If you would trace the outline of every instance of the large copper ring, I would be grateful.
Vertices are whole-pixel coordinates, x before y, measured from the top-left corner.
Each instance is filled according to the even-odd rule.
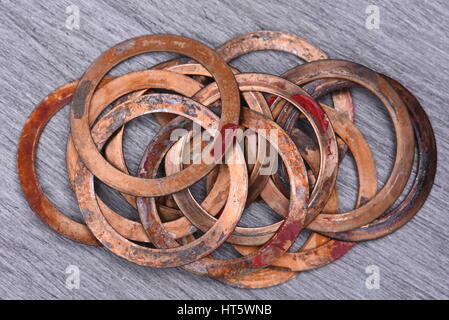
[[[83,163],[82,161],[78,161],[75,179],[75,190],[81,211],[88,226],[92,232],[104,246],[116,254],[128,260],[141,265],[157,267],[172,267],[187,264],[208,255],[223,243],[233,230],[240,218],[246,200],[247,184],[246,166],[238,146],[233,149],[232,156],[236,159],[228,166],[239,179],[231,182],[232,186],[228,198],[228,202],[218,223],[200,238],[188,244],[167,249],[153,249],[135,244],[123,237],[111,227],[103,215],[97,202],[93,184],[93,175]],[[218,129],[219,122],[216,115],[193,100],[175,95],[150,94],[143,96],[136,101],[130,100],[116,107],[99,120],[92,130],[92,137],[100,149],[113,133],[127,122],[141,115],[156,112],[164,112],[178,114],[197,122],[206,129]],[[148,224],[143,226],[148,229]]]
[[[202,64],[212,75],[219,86],[222,97],[222,110],[219,128],[220,133],[223,129],[235,127],[238,123],[240,106],[239,92],[231,69],[220,57],[216,52],[200,42],[174,35],[147,35],[128,40],[111,48],[101,55],[85,72],[77,88],[72,102],[71,121],[71,132],[74,144],[80,157],[84,163],[95,176],[108,185],[124,193],[141,196],[158,196],[172,193],[186,188],[199,180],[212,170],[215,164],[200,164],[188,167],[177,175],[160,179],[144,179],[128,175],[115,168],[101,154],[97,148],[90,134],[89,119],[91,100],[96,87],[109,70],[120,62],[133,56],[147,52],[168,51],[186,55]]]

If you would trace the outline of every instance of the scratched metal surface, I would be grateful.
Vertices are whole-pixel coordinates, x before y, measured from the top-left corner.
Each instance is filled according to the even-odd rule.
[[[0,0],[0,99],[1,103],[0,150],[1,173],[0,214],[0,298],[63,299],[100,299],[104,298],[157,299],[255,298],[260,299],[390,299],[449,298],[448,253],[449,222],[447,218],[449,182],[448,100],[449,60],[449,1],[330,1],[222,1],[210,0],[199,5],[189,1],[128,1],[121,4],[103,1],[8,1]],[[80,77],[83,71],[106,48],[130,37],[148,33],[173,33],[192,37],[215,47],[234,36],[260,29],[273,29],[291,32],[311,41],[333,57],[356,61],[399,80],[417,96],[430,116],[438,140],[439,166],[436,181],[427,203],[415,218],[403,228],[388,237],[359,245],[340,260],[320,269],[302,273],[297,278],[277,287],[255,290],[238,289],[176,269],[163,270],[140,267],[114,256],[104,249],[77,244],[50,231],[30,210],[20,191],[15,170],[15,151],[21,127],[36,104],[57,86]],[[49,123],[43,135],[38,156],[38,168],[44,189],[59,208],[75,219],[81,219],[65,173],[65,148],[69,125],[67,107]],[[390,121],[378,101],[363,90],[354,90],[356,109],[356,122],[367,138],[374,152],[380,181],[386,181],[394,156],[394,138]],[[248,55],[232,63],[241,70],[279,74],[301,62],[286,54],[265,52]],[[130,169],[134,171],[144,147],[158,126],[149,117],[131,122],[125,138],[125,150]],[[338,182],[342,210],[351,208],[356,195],[357,181],[352,160],[348,156],[340,170]],[[114,70],[114,74],[146,68],[171,56],[166,54],[153,54],[133,59]],[[248,212],[243,223],[248,226],[269,221],[274,218],[263,205],[254,205]],[[99,186],[105,200],[129,217],[136,217],[136,213],[126,206],[117,194]],[[378,4],[380,8],[380,30],[369,30],[365,28],[366,8],[370,4]],[[66,277],[65,270],[70,265],[78,266],[81,273],[80,289],[69,290],[65,285]],[[380,289],[367,290],[365,267],[376,264],[380,271]],[[80,30],[66,28],[66,6],[76,4],[80,10]]]

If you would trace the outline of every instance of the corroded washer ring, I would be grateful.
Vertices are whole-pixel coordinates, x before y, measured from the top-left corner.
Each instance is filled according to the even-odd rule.
[[[319,142],[321,154],[320,161],[320,168],[316,185],[312,193],[309,205],[309,219],[311,219],[322,211],[329,198],[335,183],[338,161],[336,139],[332,128],[324,112],[318,104],[309,103],[307,95],[301,88],[286,80],[275,76],[264,74],[257,74],[244,73],[235,75],[241,92],[263,92],[281,96],[304,113],[314,128]],[[216,223],[216,218],[203,209],[195,200],[190,192],[186,189],[174,194],[173,197],[185,215],[196,227],[205,232]],[[247,228],[237,227],[227,242],[234,244],[247,245],[261,245],[270,239],[283,222],[279,222],[268,226],[253,228]],[[209,105],[219,99],[220,95],[214,82],[194,95],[194,99],[205,105]]]
[[[83,162],[96,177],[111,187],[122,192],[138,196],[159,196],[169,194],[183,189],[198,181],[214,168],[215,164],[208,165],[202,164],[190,166],[175,176],[167,177],[160,179],[143,179],[125,174],[110,164],[101,154],[97,148],[90,134],[89,121],[90,105],[93,94],[100,81],[112,67],[129,58],[142,53],[164,51],[179,53],[186,55],[204,65],[214,78],[219,86],[222,97],[222,110],[219,131],[223,130],[227,127],[237,125],[240,112],[240,96],[234,76],[230,68],[220,57],[216,52],[200,42],[183,37],[172,35],[147,35],[125,41],[111,48],[101,55],[85,72],[77,88],[72,102],[71,119],[71,126],[73,142]]]
[[[43,221],[53,230],[72,240],[89,245],[99,245],[99,243],[85,225],[69,218],[55,208],[46,196],[40,186],[35,165],[39,140],[42,133],[49,120],[61,109],[71,101],[78,81],[73,81],[56,89],[45,98],[33,111],[28,118],[22,130],[18,145],[17,158],[17,168],[20,184],[25,197],[31,208],[39,217]],[[109,81],[111,79],[106,79],[100,86]]]
[[[62,108],[71,101],[77,84],[77,80],[57,88],[50,94],[33,110],[23,128],[19,141],[17,155],[17,167],[19,179],[25,198],[34,212],[53,230],[72,240],[89,245],[100,245],[85,224],[72,220],[55,208],[45,195],[40,185],[35,166],[36,153],[41,133],[50,119]],[[197,91],[196,81],[184,76],[166,71],[138,71],[115,79],[107,78],[100,84],[100,88],[94,95],[93,101],[95,106],[100,107],[91,109],[95,119],[116,96],[107,96],[113,88],[120,86],[123,91],[126,87],[122,81],[132,80],[134,86],[132,91],[152,85],[152,81],[146,77],[151,74],[153,81],[166,82],[170,88],[174,83],[179,82],[179,90],[187,92],[188,86],[192,86],[193,93]],[[144,242],[150,242],[140,222],[129,220],[116,213],[104,204],[101,199],[97,198],[98,203],[104,215],[113,228],[123,236],[129,239]],[[195,231],[189,223],[181,223],[184,221],[173,221],[165,224],[166,228],[177,238],[181,238]],[[70,181],[73,187],[76,162],[78,157],[69,140],[67,152],[67,169]],[[116,94],[120,95],[127,92],[117,91]],[[161,80],[156,80],[158,75]]]
[[[421,105],[411,92],[396,80],[383,75],[397,91],[405,102],[411,117],[417,142],[417,155],[418,155],[416,176],[408,194],[396,207],[391,208],[378,219],[362,227],[344,232],[332,233],[326,233],[326,236],[346,241],[362,241],[376,239],[387,235],[398,229],[411,220],[424,204],[432,188],[436,174],[437,160],[437,150],[435,136],[430,121]]]
[[[280,136],[278,141],[272,141],[273,137],[263,136],[274,144],[286,165],[289,175],[292,189],[290,200],[289,213],[273,238],[255,253],[244,257],[227,260],[216,260],[207,257],[183,267],[187,270],[197,274],[217,277],[240,274],[249,272],[254,268],[266,267],[288,250],[301,231],[303,222],[306,218],[308,193],[308,184],[303,161],[292,141],[276,123],[249,109],[244,108],[241,117],[242,125],[255,131],[262,129],[276,129]],[[177,246],[177,242],[164,230],[159,218],[154,198],[144,198],[138,197],[138,207],[142,221],[151,239],[156,246],[162,248]],[[155,167],[162,156],[158,153],[147,153],[142,160],[140,173],[148,176],[153,175],[157,167]]]
[[[380,216],[392,205],[402,192],[410,175],[413,165],[415,143],[412,124],[406,105],[396,91],[384,77],[368,68],[359,64],[342,60],[321,60],[298,66],[282,76],[296,83],[303,84],[322,79],[337,79],[350,81],[371,91],[383,104],[387,110],[393,123],[396,134],[396,159],[389,178],[383,187],[374,197],[359,208],[339,215],[319,214],[307,227],[311,230],[319,232],[336,232],[349,230],[367,224]]]
[[[266,50],[274,50],[288,53],[294,55],[307,62],[325,59],[329,57],[320,49],[315,46],[311,43],[293,34],[279,31],[267,30],[260,30],[258,31],[246,33],[229,40],[216,49],[225,62],[229,62],[241,56],[252,52]],[[348,116],[352,122],[354,119],[354,108],[350,91],[346,90],[339,92],[333,92],[332,97],[335,109],[339,112]],[[173,59],[157,65],[153,68],[160,69],[169,69],[175,66],[187,63],[184,59]],[[275,120],[285,102],[278,99],[274,101],[282,103],[274,103],[273,114]],[[339,148],[339,155],[342,159],[347,148],[341,140],[338,140]],[[157,119],[164,120],[163,116]],[[202,76],[211,76],[207,75],[202,74]]]
[[[336,132],[349,147],[350,151],[353,153],[357,168],[359,179],[359,194],[356,205],[356,209],[365,201],[374,197],[377,191],[377,178],[374,161],[371,150],[363,135],[347,117],[343,117],[333,109],[323,105],[324,110],[326,111]],[[287,252],[283,256],[273,263],[274,267],[282,268],[283,270],[298,271],[302,271],[323,266],[338,259],[353,247],[356,243],[333,240],[328,239],[325,243],[321,245],[306,251],[292,252]],[[245,255],[255,251],[258,248],[239,246],[235,246],[238,252]],[[265,194],[262,194],[264,200],[271,206],[270,200],[265,198]],[[284,208],[288,201],[285,197],[282,201]]]
[[[245,162],[237,145],[232,150],[232,156],[236,159],[229,166],[238,179],[233,179],[228,198],[228,202],[218,223],[200,238],[181,247],[176,241],[176,246],[169,249],[153,249],[135,244],[123,237],[111,227],[103,215],[97,202],[93,183],[95,178],[82,161],[78,161],[77,172],[75,179],[75,190],[81,211],[88,226],[92,232],[104,246],[116,254],[130,261],[141,265],[157,267],[172,267],[187,264],[208,255],[221,245],[231,233],[238,222],[243,211],[247,192],[247,176]],[[100,149],[113,133],[128,121],[145,114],[161,112],[178,114],[197,122],[207,129],[218,129],[218,117],[211,111],[190,99],[175,95],[159,94],[151,94],[142,97],[135,101],[130,100],[116,107],[99,120],[92,130],[92,137]],[[160,227],[164,228],[162,222]],[[148,224],[143,226],[149,228]]]

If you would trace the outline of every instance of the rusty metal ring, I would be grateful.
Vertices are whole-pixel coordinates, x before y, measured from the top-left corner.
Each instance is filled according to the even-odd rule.
[[[124,95],[139,90],[134,96],[137,97],[144,93],[148,88],[162,88],[173,91],[186,96],[191,96],[203,87],[200,83],[188,77],[181,74],[163,70],[145,70],[143,71],[132,72],[116,78],[97,90],[94,94],[91,104],[89,119],[91,125],[106,108],[111,102]],[[140,223],[126,219],[108,207],[101,199],[97,197],[100,206],[107,219],[120,234],[129,239],[148,243],[149,239]],[[74,182],[75,170],[78,159],[78,155],[71,139],[69,135],[66,160],[68,176],[73,188]],[[174,234],[176,238],[181,238],[195,231],[188,222],[178,221],[174,221],[167,224],[167,228]],[[122,143],[121,136],[114,135],[106,146],[106,152],[109,152],[117,146],[121,149]],[[108,157],[108,160],[119,169],[128,173],[126,166],[120,166],[124,159],[120,157]],[[167,207],[161,207],[162,213],[179,213],[179,211],[173,210]],[[125,194],[125,198],[130,203],[135,205],[135,198]],[[124,156],[121,152],[116,154]]]
[[[236,79],[241,92],[253,91],[270,93],[290,100],[292,104],[306,115],[314,128],[319,141],[322,154],[317,182],[312,193],[309,205],[310,214],[314,216],[321,212],[328,200],[335,183],[338,156],[336,156],[337,150],[334,132],[323,112],[318,104],[312,104],[304,98],[298,102],[299,97],[305,97],[305,92],[297,86],[279,77],[263,74],[237,74]],[[172,195],[175,201],[187,219],[199,229],[205,232],[215,224],[217,219],[198,204],[188,189],[186,189]],[[237,227],[227,242],[234,244],[247,245],[261,245],[270,239],[282,223],[282,221],[264,227],[250,228]],[[216,84],[212,83],[197,93],[193,99],[207,106],[218,100],[220,96]],[[315,117],[321,113],[323,113],[322,117]],[[182,167],[172,168],[177,171]]]
[[[41,133],[50,119],[62,108],[71,102],[78,81],[74,81],[58,88],[46,97],[32,112],[23,128],[19,141],[17,155],[17,167],[19,179],[25,198],[34,212],[53,230],[70,239],[87,245],[101,245],[85,225],[67,217],[53,206],[41,189],[35,166],[36,153]],[[108,221],[115,230],[128,239],[145,242],[150,241],[142,226],[139,222],[126,219],[113,211],[98,198],[99,205]],[[124,79],[120,77],[115,79],[108,78],[103,81],[99,89],[95,94],[93,100],[93,105],[102,104],[109,105],[108,99],[115,100],[108,95],[116,89],[120,90],[116,85],[125,87],[123,81],[129,76],[134,82],[135,90],[139,89],[138,78],[145,75],[147,71],[128,74]],[[183,224],[173,220],[165,225],[175,237],[181,238],[195,231],[190,224]],[[73,186],[75,163],[77,155],[68,143],[67,170],[72,187]],[[159,74],[165,79],[169,78],[165,71]],[[97,115],[102,112],[94,108],[93,113]],[[188,83],[193,80],[186,77]],[[175,78],[183,77],[175,74]],[[153,71],[152,76],[158,74]],[[144,80],[146,86],[149,82]]]
[[[189,97],[203,87],[200,83],[188,77],[161,70],[145,70],[130,73],[120,76],[109,83],[103,88],[96,90],[92,99],[89,111],[89,125],[91,126],[98,117],[107,107],[110,104],[118,98],[134,91],[140,90],[132,95],[136,97],[141,95],[146,92],[146,89],[153,88],[162,88],[176,92]],[[67,145],[67,156],[66,156],[68,176],[73,187],[74,171],[78,158],[71,136],[70,135]],[[119,147],[121,151],[122,139],[122,135],[112,138],[105,148],[106,154],[110,153],[120,139]],[[122,158],[108,157],[108,160],[116,167],[128,174],[127,168],[118,166],[125,161],[121,152]],[[136,209],[134,197],[122,193],[126,200]],[[120,133],[124,132],[122,127]]]
[[[298,66],[283,75],[286,79],[302,84],[322,79],[337,79],[350,81],[371,91],[383,104],[387,110],[393,123],[396,134],[396,159],[389,178],[383,187],[374,197],[359,208],[339,215],[320,214],[307,227],[311,230],[319,232],[337,232],[349,230],[367,224],[382,215],[395,201],[400,195],[405,186],[412,169],[413,163],[415,143],[411,120],[406,106],[394,88],[382,76],[368,68],[352,62],[341,60],[321,60]]]
[[[389,234],[398,229],[411,220],[423,205],[429,194],[432,188],[435,177],[437,164],[437,150],[435,138],[431,124],[424,110],[419,102],[410,91],[397,81],[384,75],[383,75],[398,92],[406,104],[412,120],[415,134],[417,151],[417,170],[414,182],[405,198],[395,207],[390,209],[378,219],[360,228],[344,232],[334,233],[326,233],[326,236],[346,241],[362,241],[376,239]]]
[[[303,39],[291,34],[283,32],[275,31],[262,30],[241,35],[228,41],[217,49],[226,62],[228,62],[238,57],[251,52],[261,50],[276,50],[292,54],[307,62],[325,59],[329,57],[322,51],[309,42]],[[345,113],[349,116],[350,120],[354,121],[354,111],[351,94],[349,90],[333,93],[332,98],[335,108],[338,112]],[[342,159],[347,150],[347,148],[341,140],[337,139],[339,147],[339,155]],[[277,119],[277,109],[272,109],[273,117]],[[270,100],[271,104],[277,100]]]
[[[71,219],[56,209],[45,195],[40,186],[35,165],[38,144],[42,132],[49,120],[61,109],[71,101],[78,81],[74,81],[58,88],[51,93],[44,99],[40,103],[32,112],[23,127],[18,146],[17,157],[17,165],[18,175],[25,198],[33,211],[38,215],[40,219],[48,225],[51,229],[68,238],[78,242],[90,245],[99,245],[99,243],[86,226]]]
[[[336,132],[348,146],[354,157],[357,166],[357,170],[359,178],[359,189],[356,208],[376,195],[377,191],[377,177],[374,160],[370,148],[363,135],[347,117],[343,116],[328,106],[322,105],[330,120]],[[330,240],[315,248],[306,251],[292,252],[287,253],[273,263],[273,266],[287,270],[294,271],[302,271],[319,267],[332,262],[339,258],[355,245],[355,242],[347,242],[334,240]],[[246,255],[258,249],[254,247],[234,246],[240,253]],[[288,200],[283,197],[281,204],[283,208],[288,204]],[[270,200],[266,198],[264,192],[261,197],[270,205]],[[277,192],[267,190],[270,195]],[[267,186],[275,186],[271,184]]]
[[[355,244],[355,242],[345,242],[333,240],[322,236],[314,232],[299,251],[294,253],[289,252],[285,254],[272,265],[275,267],[270,267],[262,270],[258,270],[245,275],[223,278],[221,281],[235,286],[249,288],[260,288],[277,285],[295,277],[299,271],[303,271],[324,266],[340,258],[350,250]],[[337,135],[344,135],[343,141],[348,145],[349,149],[354,152],[354,158],[358,169],[359,177],[359,189],[356,207],[359,207],[362,200],[362,193],[369,198],[375,195],[377,188],[377,181],[374,161],[369,147],[360,131],[350,122],[348,118],[336,113],[335,110],[323,105],[325,110],[329,116]],[[244,255],[253,252],[257,248],[250,248],[242,246],[234,246],[237,251]],[[295,141],[295,136],[292,136],[301,153],[307,154],[302,140]],[[269,185],[264,191],[262,198],[271,196],[273,190],[269,191]],[[314,156],[316,164],[312,163],[309,164],[315,173],[317,172],[318,159]],[[271,188],[276,188],[272,184]]]
[[[325,59],[329,57],[321,50],[309,42],[292,34],[277,31],[262,30],[243,34],[228,41],[218,48],[217,50],[226,62],[228,62],[238,57],[251,52],[262,50],[276,50],[292,54],[307,62],[315,61]],[[354,111],[351,94],[349,90],[333,93],[332,98],[336,110],[342,113],[346,113],[350,120],[354,121]],[[347,148],[341,140],[338,140],[339,148],[339,156],[342,158],[347,150]],[[278,111],[273,107],[273,117],[277,118]],[[279,99],[270,101],[270,103],[283,101]],[[281,106],[282,102],[278,105]],[[276,103],[272,105],[276,106]]]
[[[300,233],[307,214],[308,186],[304,163],[296,148],[290,139],[276,123],[249,109],[242,108],[241,125],[255,131],[262,129],[276,129],[281,137],[276,141],[272,141],[272,137],[265,136],[277,149],[282,158],[287,164],[292,189],[290,201],[289,213],[273,238],[255,253],[244,257],[227,260],[217,260],[210,258],[205,258],[182,267],[194,273],[217,277],[244,273],[249,272],[254,268],[266,267],[288,250]],[[142,222],[154,244],[158,247],[164,248],[177,246],[177,242],[164,229],[159,219],[154,198],[146,198],[138,197],[138,207]],[[154,175],[157,163],[161,160],[162,153],[158,152],[145,153],[141,162],[140,173],[149,176]],[[224,210],[229,206],[237,205],[228,201]],[[217,223],[222,219],[222,214]]]
[[[113,47],[101,55],[85,72],[77,88],[72,102],[71,117],[71,128],[73,141],[80,157],[92,173],[103,182],[117,190],[129,194],[143,196],[158,196],[172,193],[183,189],[198,181],[213,169],[214,165],[198,164],[187,168],[175,176],[158,179],[142,179],[125,174],[106,161],[96,147],[90,134],[89,121],[90,105],[93,94],[99,82],[111,68],[126,59],[142,53],[162,51],[174,52],[186,55],[202,64],[211,73],[218,84],[223,97],[221,118],[219,127],[220,131],[230,127],[234,127],[238,124],[240,105],[239,92],[231,69],[219,56],[216,52],[200,42],[183,37],[172,35],[147,35],[128,40]]]
[[[232,155],[236,160],[228,166],[239,179],[232,179],[228,201],[231,205],[227,205],[218,223],[200,238],[190,243],[181,246],[176,242],[177,246],[169,249],[152,249],[138,245],[124,238],[111,227],[103,215],[97,203],[93,183],[94,177],[82,161],[78,161],[75,182],[75,190],[81,211],[88,226],[92,232],[103,245],[117,255],[137,264],[156,267],[172,267],[187,264],[208,255],[223,243],[230,234],[239,220],[246,200],[247,180],[246,167],[238,146],[232,149]],[[164,112],[178,114],[197,122],[205,128],[218,130],[219,126],[218,117],[211,111],[190,99],[175,95],[163,94],[151,94],[143,96],[137,100],[130,100],[118,106],[101,118],[91,131],[93,139],[100,149],[111,135],[125,123],[139,116],[155,112]],[[160,227],[164,228],[162,222]]]
[[[266,50],[272,50],[284,52],[294,55],[307,62],[325,59],[329,57],[321,50],[309,42],[295,35],[285,32],[269,30],[260,30],[240,35],[226,42],[216,49],[225,62],[229,62],[239,57],[252,52]],[[343,113],[347,112],[352,122],[353,120],[353,108],[351,95],[349,91],[334,93],[333,100],[336,110]],[[185,59],[175,59],[161,63],[154,67],[160,69],[170,68],[177,65],[188,63]],[[203,77],[208,75],[201,74]]]
[[[106,159],[114,165],[118,169],[128,174],[128,170],[124,160],[122,140],[123,140],[124,127],[122,127],[105,147]],[[247,206],[253,202],[257,198],[267,182],[268,177],[258,175],[259,169],[261,165],[259,160],[255,164],[251,170],[251,174],[249,180],[250,186],[247,199]],[[264,97],[260,93],[254,92],[246,92],[242,94],[244,99],[251,108],[267,115],[271,115],[269,107]],[[171,71],[185,75],[194,75],[211,77],[210,73],[201,65],[197,64],[182,64],[169,67],[161,70]],[[156,113],[158,122],[162,125],[169,124],[167,123],[174,118],[172,114]],[[204,86],[198,82],[189,78],[195,84],[196,92],[190,91],[190,87],[183,90],[189,90],[188,94],[183,95],[190,97]],[[122,194],[131,205],[136,209],[135,197],[124,194]],[[173,85],[169,83],[163,83],[167,90],[178,91],[182,95],[181,88],[174,90]],[[231,68],[235,74],[240,73],[236,68]],[[162,83],[162,79],[161,82],[155,81],[157,84]],[[157,68],[152,71],[160,69]]]

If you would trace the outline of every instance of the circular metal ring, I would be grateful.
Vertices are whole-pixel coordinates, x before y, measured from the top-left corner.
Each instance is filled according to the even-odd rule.
[[[338,79],[350,81],[371,91],[383,104],[387,110],[393,123],[396,134],[396,158],[389,178],[381,190],[370,200],[357,209],[338,215],[319,214],[306,228],[319,232],[337,232],[353,229],[369,223],[380,216],[392,205],[402,192],[410,175],[413,165],[415,143],[411,121],[406,106],[396,91],[385,78],[368,68],[352,62],[340,60],[322,60],[298,66],[282,76],[296,83],[302,84],[321,79]]]
[[[310,215],[316,215],[323,209],[329,198],[335,182],[338,156],[333,156],[337,151],[334,132],[326,117],[318,104],[308,104],[303,101],[297,102],[298,96],[305,97],[306,93],[297,86],[281,78],[264,74],[237,74],[236,79],[239,86],[239,90],[243,92],[250,91],[266,92],[287,99],[307,116],[315,130],[319,141],[322,154],[317,182],[311,196],[309,207]],[[191,222],[199,229],[205,232],[215,224],[217,219],[198,204],[188,189],[173,194],[174,199],[187,218]],[[227,242],[234,244],[249,245],[261,245],[270,239],[282,223],[282,221],[271,225],[255,228],[247,228],[237,227]],[[197,93],[193,98],[204,105],[208,105],[218,100],[220,96],[216,84],[212,83]],[[321,118],[315,116],[321,113],[323,113]]]
[[[140,90],[132,95],[136,98],[146,92],[146,89],[155,88],[161,88],[173,91],[188,97],[191,96],[203,87],[200,83],[188,77],[162,70],[146,70],[142,71],[132,72],[119,77],[110,82],[106,87],[97,89],[94,94],[89,111],[89,126],[91,126],[101,113],[113,102],[118,98],[122,96],[138,90]],[[67,145],[67,157],[66,155],[68,176],[73,187],[74,172],[78,156],[70,135]],[[108,159],[114,166],[128,174],[127,168],[118,165],[124,162],[123,153],[119,153],[122,157],[113,157]],[[116,149],[113,146],[117,144],[118,139],[120,139],[120,150],[122,143],[122,135],[112,138],[105,148],[106,155],[112,149]],[[136,209],[135,198],[122,193],[127,201]]]
[[[330,239],[322,236],[317,233],[313,233],[299,251],[294,253],[288,252],[274,263],[274,268],[270,267],[262,270],[258,270],[245,275],[223,278],[221,281],[240,287],[251,288],[259,288],[277,285],[289,280],[296,276],[300,271],[321,267],[334,261],[340,258],[350,250],[355,244],[354,242],[343,242]],[[374,163],[370,148],[359,130],[351,123],[347,117],[343,117],[335,112],[335,110],[323,105],[325,110],[329,116],[337,135],[341,137],[351,151],[354,150],[354,158],[358,169],[359,177],[359,189],[356,207],[359,207],[362,200],[362,195],[366,195],[368,199],[376,194],[377,188],[377,181]],[[242,246],[233,246],[243,255],[253,252],[257,248],[250,248]],[[303,140],[295,141],[294,134],[292,137],[299,149],[301,154],[308,154],[307,150],[300,150],[306,147],[302,144]],[[267,185],[266,192],[262,194],[262,198],[269,201],[269,205],[274,205],[269,199],[272,193]],[[316,174],[318,170],[318,158],[314,156],[315,164],[312,160],[309,164]],[[276,188],[272,183],[271,188]]]
[[[89,230],[84,224],[75,221],[66,216],[54,207],[50,201],[45,195],[40,185],[35,164],[37,149],[40,137],[48,121],[61,109],[71,101],[78,81],[74,81],[58,88],[48,95],[32,112],[23,127],[18,146],[17,157],[17,169],[21,187],[25,197],[31,208],[39,217],[43,221],[53,230],[66,237],[75,241],[90,245],[99,245],[99,243]]]
[[[104,246],[117,255],[137,264],[156,267],[172,267],[187,264],[208,255],[223,243],[230,234],[239,220],[246,200],[247,180],[246,167],[239,149],[235,146],[232,153],[235,161],[228,166],[239,179],[232,179],[228,202],[218,223],[200,238],[181,247],[175,240],[176,246],[169,249],[153,249],[135,244],[123,237],[112,228],[104,217],[96,200],[93,182],[94,177],[82,161],[78,161],[75,182],[75,190],[81,211],[90,230]],[[156,112],[164,112],[178,114],[197,122],[205,128],[218,130],[219,121],[217,116],[206,108],[190,99],[175,95],[161,94],[150,94],[142,97],[135,101],[130,100],[116,107],[99,120],[92,130],[92,137],[100,149],[111,135],[125,123],[141,115]],[[161,222],[160,227],[165,230]],[[145,229],[150,227],[144,224]],[[153,240],[150,233],[149,238]]]
[[[35,163],[37,148],[40,136],[47,123],[61,108],[70,103],[78,81],[74,81],[58,88],[45,98],[32,112],[23,128],[18,146],[17,159],[17,165],[20,183],[26,199],[34,212],[53,230],[72,240],[89,245],[101,245],[85,225],[69,218],[54,207],[42,191],[36,172]],[[92,103],[92,115],[89,119],[94,119],[115,99],[125,93],[150,86],[154,83],[164,83],[169,88],[174,87],[173,83],[179,82],[178,89],[181,93],[187,94],[190,86],[192,92],[196,92],[198,83],[187,77],[166,71],[140,71],[114,79],[106,78],[94,95]],[[146,242],[150,241],[143,228],[141,223],[124,218],[109,208],[101,199],[97,198],[100,207],[104,215],[113,228],[123,236],[131,240]],[[173,221],[166,223],[166,228],[177,238],[181,238],[196,231],[190,223],[182,221]],[[72,188],[74,184],[74,174],[77,158],[76,151],[69,140],[67,147],[67,171]],[[130,81],[132,82],[132,88],[127,89]],[[160,210],[169,210],[169,208],[160,208]]]
[[[437,150],[435,138],[431,124],[424,110],[419,102],[410,91],[397,81],[384,75],[383,75],[398,92],[406,104],[412,120],[415,134],[417,151],[417,171],[414,182],[405,198],[395,207],[390,209],[378,219],[360,228],[338,233],[326,233],[326,236],[346,241],[362,241],[376,239],[387,235],[400,228],[413,218],[422,206],[430,193],[435,178],[437,163]]]
[[[354,157],[356,163],[359,180],[359,189],[356,208],[376,195],[377,191],[377,177],[374,160],[370,148],[363,135],[349,119],[343,116],[328,106],[322,105],[330,120],[336,132],[348,146]],[[332,262],[339,258],[354,246],[356,242],[350,242],[330,240],[310,250],[295,252],[289,252],[284,255],[273,263],[274,267],[282,268],[283,270],[298,271],[302,271],[319,267]],[[234,246],[241,254],[246,255],[255,251],[258,247]],[[285,207],[289,202],[282,194],[282,206],[284,209],[280,214],[285,214]],[[265,197],[263,192],[262,197],[270,207],[272,198]],[[276,193],[275,191],[267,189],[268,194]],[[266,187],[275,186],[271,184]],[[281,193],[278,190],[277,194]]]
[[[306,218],[307,213],[308,185],[303,162],[296,148],[288,136],[282,131],[278,131],[280,138],[273,142],[273,137],[264,136],[276,147],[282,159],[286,161],[292,188],[289,211],[282,225],[272,239],[256,252],[245,257],[227,260],[217,260],[210,258],[205,258],[182,267],[194,273],[217,277],[228,275],[232,275],[249,272],[254,268],[266,267],[288,250],[301,231],[302,225]],[[177,242],[166,232],[160,222],[154,198],[146,198],[138,197],[138,207],[142,222],[154,244],[158,247],[164,248],[177,246]],[[273,130],[280,130],[279,126],[261,115],[245,108],[242,110],[241,125],[255,131],[260,129]],[[159,151],[145,154],[141,162],[140,174],[153,175],[162,156]],[[236,205],[228,202],[226,206]],[[222,219],[222,214],[217,223]]]
[[[141,196],[158,196],[172,193],[183,189],[198,181],[213,169],[214,165],[198,164],[187,168],[175,176],[158,179],[142,179],[125,174],[106,161],[96,147],[90,134],[89,121],[90,105],[93,94],[99,82],[109,70],[120,62],[126,59],[142,53],[164,51],[179,53],[190,57],[206,67],[218,84],[222,97],[222,110],[219,128],[220,132],[227,128],[234,127],[238,124],[240,105],[239,92],[231,69],[219,56],[216,52],[200,42],[183,37],[172,35],[147,35],[128,40],[113,47],[101,55],[87,70],[80,81],[73,98],[71,114],[71,128],[73,141],[80,157],[84,163],[95,176],[108,185],[124,193]]]
[[[265,50],[276,50],[292,54],[307,62],[328,59],[328,56],[321,50],[309,42],[295,35],[284,32],[264,30],[243,34],[230,40],[225,43],[217,49],[218,52],[227,63],[245,54],[256,51]],[[341,90],[343,91],[333,93],[332,98],[335,108],[339,112],[348,116],[351,121],[354,121],[354,109],[351,94],[349,90]],[[341,159],[347,150],[347,148],[341,140],[338,140],[339,148],[339,155]],[[277,104],[272,102],[276,101],[280,103],[279,98],[270,102],[274,107],[272,111],[276,120],[279,111],[275,108]],[[279,103],[279,108],[283,105]]]
[[[128,170],[124,160],[123,149],[123,140],[124,126],[112,138],[105,148],[106,158],[118,169],[128,174]],[[251,204],[259,195],[262,190],[267,183],[268,177],[258,174],[261,163],[257,159],[254,165],[251,169],[251,174],[249,180],[250,187],[248,192],[247,205]],[[242,95],[250,108],[263,113],[267,115],[271,114],[270,109],[267,104],[264,97],[256,92],[244,92]],[[183,74],[184,75],[194,75],[211,77],[210,73],[202,66],[198,64],[183,64],[165,68],[164,70]],[[162,125],[168,124],[170,120],[174,119],[174,116],[170,114],[156,113],[158,122]],[[126,200],[136,209],[135,197],[123,194]],[[196,84],[195,88],[199,90],[203,87],[198,81],[188,78]],[[164,85],[168,90],[177,91],[182,94],[179,90],[173,90],[171,83],[165,83]],[[193,90],[188,92],[185,96],[190,97],[194,94]],[[240,73],[237,69],[232,68],[234,73]],[[258,158],[260,153],[256,153]],[[157,81],[155,83],[161,83]]]

